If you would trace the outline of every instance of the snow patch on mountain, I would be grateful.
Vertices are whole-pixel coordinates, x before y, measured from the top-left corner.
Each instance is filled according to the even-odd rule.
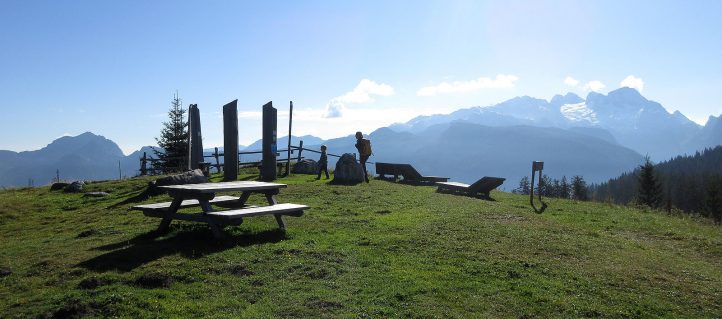
[[[565,118],[573,122],[587,122],[591,124],[599,124],[596,113],[592,109],[588,108],[585,102],[580,103],[568,104],[564,104],[560,106],[560,111]]]

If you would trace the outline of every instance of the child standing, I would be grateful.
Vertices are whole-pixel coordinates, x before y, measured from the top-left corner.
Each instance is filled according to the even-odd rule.
[[[317,180],[321,178],[321,171],[325,171],[326,180],[327,179],[329,179],[329,175],[327,165],[328,167],[327,156],[327,151],[326,153],[327,148],[324,144],[321,147],[321,154],[320,158],[318,162],[318,173]]]

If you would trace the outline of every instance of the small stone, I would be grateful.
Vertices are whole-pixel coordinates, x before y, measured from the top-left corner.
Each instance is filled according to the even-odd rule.
[[[5,277],[6,277],[12,274],[12,270],[10,268],[4,267],[0,267],[0,278]]]

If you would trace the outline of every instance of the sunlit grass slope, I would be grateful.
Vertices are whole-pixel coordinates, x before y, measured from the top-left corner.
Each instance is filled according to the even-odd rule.
[[[249,218],[241,226],[227,227],[228,239],[215,242],[208,228],[201,224],[174,222],[170,233],[157,237],[152,232],[160,221],[127,209],[136,203],[122,203],[142,191],[149,178],[89,184],[86,189],[111,192],[107,198],[94,198],[49,191],[48,187],[0,191],[0,318],[47,317],[210,317],[214,318],[327,317],[447,317],[458,318],[489,317],[571,317],[632,318],[640,317],[697,318],[722,316],[722,229],[696,220],[611,205],[550,199],[550,208],[541,216],[530,210],[527,197],[493,191],[493,201],[436,193],[434,187],[405,185],[379,181],[353,186],[334,186],[302,174],[278,180],[289,185],[278,197],[279,202],[303,203],[312,207],[300,218],[287,217],[288,231],[279,232],[272,216]],[[147,203],[169,200],[165,195],[143,201]],[[259,195],[251,200],[263,204]]]

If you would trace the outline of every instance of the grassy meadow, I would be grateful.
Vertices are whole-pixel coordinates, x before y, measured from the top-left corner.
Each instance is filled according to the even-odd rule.
[[[123,318],[377,318],[400,317],[427,318],[546,318],[550,317],[633,318],[722,318],[722,229],[706,221],[614,205],[551,199],[546,213],[534,214],[525,196],[492,191],[493,201],[436,193],[434,187],[406,185],[377,180],[355,186],[335,186],[309,175],[297,175],[277,180],[290,185],[277,197],[279,201],[311,205],[303,217],[286,217],[287,231],[279,231],[273,216],[248,218],[242,225],[225,228],[229,238],[217,242],[205,224],[174,221],[169,233],[158,236],[153,233],[160,220],[127,209],[136,204],[171,200],[166,194],[131,203],[152,177],[87,184],[86,191],[107,191],[111,196],[96,198],[54,191],[48,187],[0,190],[0,318],[118,317]],[[253,195],[251,203],[266,204],[262,195]],[[254,175],[241,175],[242,179],[255,179]]]

